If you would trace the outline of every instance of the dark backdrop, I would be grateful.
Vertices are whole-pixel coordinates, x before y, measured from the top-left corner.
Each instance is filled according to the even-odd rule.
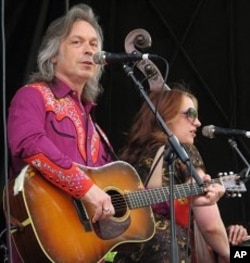
[[[44,30],[51,21],[64,13],[67,8],[77,3],[84,2],[92,6],[99,17],[105,34],[104,50],[114,52],[124,52],[124,39],[130,31],[137,28],[142,28],[148,31],[152,39],[152,46],[146,51],[164,57],[169,62],[169,72],[167,83],[174,81],[185,81],[199,100],[199,114],[203,125],[211,124],[222,127],[250,130],[249,112],[250,108],[249,100],[250,96],[249,78],[250,68],[250,15],[250,2],[246,0],[191,0],[187,1],[179,0],[96,0],[91,1],[33,0],[7,0],[5,4],[5,30],[6,54],[1,53],[6,59],[6,72],[6,79],[1,97],[7,106],[16,90],[25,82],[29,73],[35,69],[36,55]],[[131,80],[125,74],[120,65],[108,65],[102,80],[104,94],[99,100],[97,115],[99,122],[108,135],[114,147],[117,151],[124,145],[125,135],[132,120],[142,101]],[[214,177],[221,171],[233,171],[237,173],[246,166],[232,148],[225,137],[210,139],[198,134],[196,143],[206,163],[208,172]],[[242,198],[223,198],[219,204],[226,224],[240,222],[249,225],[249,194],[245,193]],[[244,157],[249,160],[250,139],[237,137],[236,142]],[[4,185],[4,161],[7,157],[4,148],[4,136],[1,136],[2,150],[2,166],[1,189]],[[159,63],[158,67],[164,75],[165,69],[163,64]],[[1,115],[2,122],[3,134],[5,122]]]

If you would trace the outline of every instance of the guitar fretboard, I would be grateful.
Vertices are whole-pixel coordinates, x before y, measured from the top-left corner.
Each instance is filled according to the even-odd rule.
[[[136,191],[134,192],[126,193],[125,197],[127,204],[130,209],[134,209],[151,205],[164,202],[164,201],[168,201],[170,198],[170,192],[169,187],[162,187],[158,188],[154,188]],[[204,193],[204,187],[205,185],[201,187],[196,183],[191,183],[193,184],[187,183],[189,184],[182,184],[174,185],[173,191],[174,199],[177,199],[191,196],[195,196],[200,195]],[[220,178],[212,179],[212,183],[217,183],[221,184],[221,182]]]

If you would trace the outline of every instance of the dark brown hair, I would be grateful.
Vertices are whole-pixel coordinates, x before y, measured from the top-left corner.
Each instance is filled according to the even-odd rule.
[[[157,121],[155,114],[154,115],[145,101],[136,116],[133,123],[129,131],[127,139],[127,143],[120,155],[121,159],[133,164],[142,158],[145,152],[152,148],[162,144],[167,141],[167,135],[163,131]],[[180,109],[182,101],[184,96],[190,97],[193,101],[196,107],[198,106],[197,100],[193,94],[182,84],[176,83],[170,84],[171,90],[153,91],[150,92],[149,97],[152,102],[167,125],[177,116]]]

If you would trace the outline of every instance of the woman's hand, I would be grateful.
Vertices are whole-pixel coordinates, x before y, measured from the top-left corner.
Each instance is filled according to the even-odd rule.
[[[214,183],[209,185],[204,188],[204,195],[196,197],[193,198],[193,205],[197,206],[208,205],[214,205],[225,193],[225,187],[217,183]],[[204,173],[202,177],[204,183],[210,183],[211,181],[211,177],[207,174]]]
[[[229,242],[233,245],[237,245],[245,241],[247,241],[246,240],[248,236],[247,229],[241,225],[230,225],[227,229]]]
[[[204,189],[204,195],[196,197],[193,198],[193,205],[198,206],[214,205],[224,194],[225,192],[225,188],[219,184],[213,184],[206,187]]]

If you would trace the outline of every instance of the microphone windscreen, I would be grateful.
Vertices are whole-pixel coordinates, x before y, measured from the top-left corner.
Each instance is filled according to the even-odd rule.
[[[214,138],[214,126],[212,125],[208,125],[210,126],[204,126],[202,129],[202,135],[209,138]]]
[[[93,60],[95,64],[103,64],[107,63],[105,61],[105,52],[103,51],[99,52],[98,52],[93,55]]]

